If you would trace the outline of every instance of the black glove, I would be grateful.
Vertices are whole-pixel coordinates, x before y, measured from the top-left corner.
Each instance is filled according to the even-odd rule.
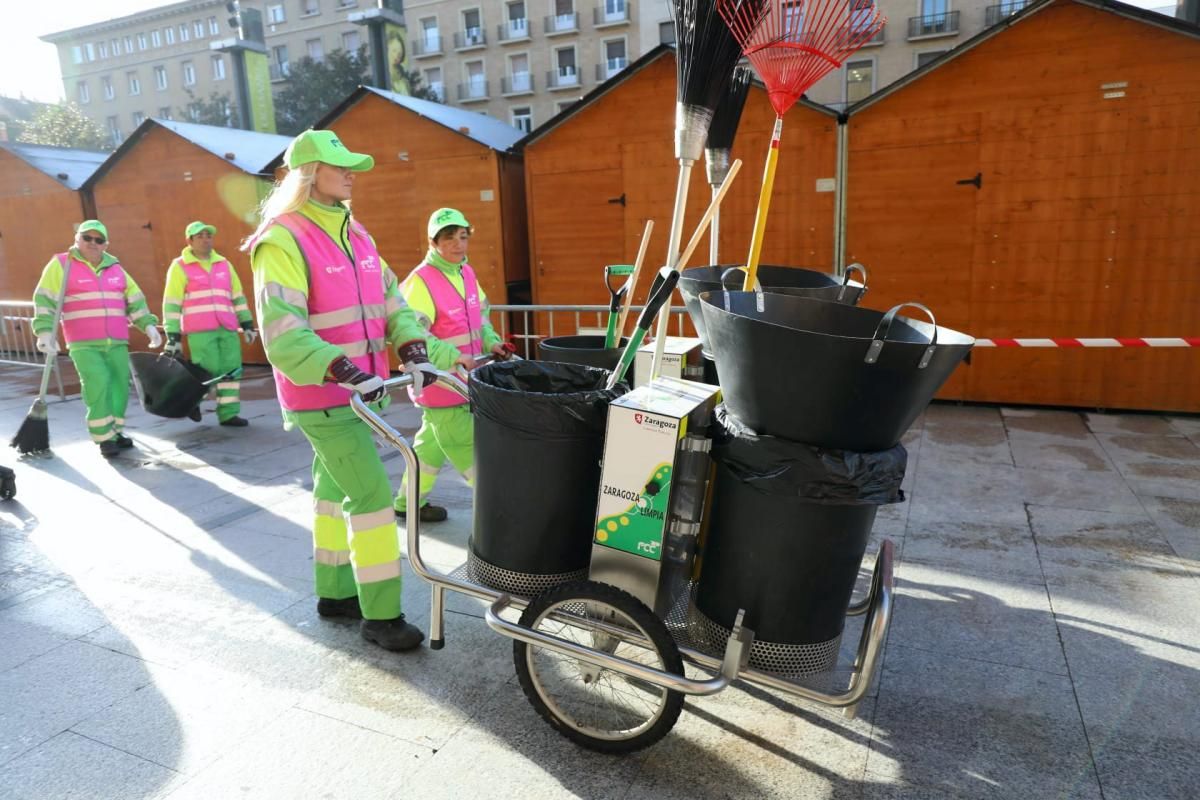
[[[360,394],[365,402],[373,402],[384,396],[385,390],[383,379],[376,375],[367,373],[360,369],[347,357],[343,355],[335,359],[328,367],[328,375],[339,385]]]
[[[182,345],[182,336],[178,333],[167,333],[167,342],[163,352],[168,355],[176,357],[181,357]]]
[[[414,339],[397,346],[397,353],[405,371],[414,376],[414,381],[418,386],[418,392],[436,382],[437,378],[437,370],[429,361],[426,343],[418,339]]]

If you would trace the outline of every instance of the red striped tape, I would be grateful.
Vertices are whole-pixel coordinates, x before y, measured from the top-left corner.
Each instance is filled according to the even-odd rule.
[[[1155,347],[1200,347],[1200,337],[1159,337],[1077,338],[1059,338],[1001,338],[989,339],[981,338],[976,340],[976,347],[995,347],[1000,348],[1023,347],[1082,348]]]

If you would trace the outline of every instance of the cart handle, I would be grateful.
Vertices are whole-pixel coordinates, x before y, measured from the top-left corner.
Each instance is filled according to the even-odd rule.
[[[705,696],[715,694],[726,688],[733,679],[724,673],[707,680],[699,680],[656,669],[624,658],[616,657],[588,647],[537,631],[502,618],[499,614],[512,605],[512,598],[504,593],[485,612],[485,620],[489,627],[505,636],[572,657],[594,666],[611,670],[630,677],[646,681],[662,688],[687,694]]]
[[[895,306],[885,313],[878,325],[872,342],[869,346],[863,362],[875,365],[880,355],[893,322],[899,311],[906,307],[913,307],[922,310],[929,318],[933,331],[929,345],[925,348],[917,365],[917,369],[923,369],[927,367],[937,347],[937,325],[933,313],[927,306],[915,301],[909,301]]]

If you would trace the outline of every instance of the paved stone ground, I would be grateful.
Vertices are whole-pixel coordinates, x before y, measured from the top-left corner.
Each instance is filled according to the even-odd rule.
[[[353,626],[319,621],[311,591],[309,449],[298,434],[282,432],[268,378],[247,381],[248,430],[147,417],[133,404],[129,428],[139,447],[108,464],[86,440],[79,399],[50,404],[55,459],[18,462],[11,450],[0,461],[18,469],[18,497],[0,505],[0,798],[629,798],[1071,798],[1195,798],[1200,780],[1200,714],[1200,419],[934,405],[909,433],[908,502],[881,510],[873,539],[891,538],[899,554],[896,612],[879,680],[855,721],[745,685],[688,704],[675,730],[657,746],[628,758],[604,757],[578,749],[551,731],[525,702],[513,674],[510,643],[485,628],[478,603],[455,596],[449,607],[446,649],[393,656],[362,643]],[[449,474],[438,491],[453,519],[430,529],[429,561],[448,568],[462,559],[470,522],[470,492]],[[15,431],[28,406],[33,374],[0,367],[0,429]],[[405,609],[425,629],[429,589],[410,573],[405,584]],[[404,430],[416,427],[416,410],[399,403],[389,415]],[[398,483],[402,460],[387,461]]]

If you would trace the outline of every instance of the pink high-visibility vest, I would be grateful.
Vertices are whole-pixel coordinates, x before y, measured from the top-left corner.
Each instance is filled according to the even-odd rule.
[[[222,328],[235,332],[239,326],[232,299],[231,265],[225,260],[214,262],[209,272],[199,262],[186,262],[179,258],[177,262],[185,272],[187,279],[182,308],[181,330],[185,334],[213,331]]]
[[[89,265],[66,252],[56,256],[63,267],[63,278],[67,283],[61,315],[64,336],[68,345],[77,342],[108,339],[127,341],[129,323],[126,313],[126,273],[119,263],[112,264],[96,273]]]
[[[321,339],[340,347],[355,365],[365,372],[387,378],[390,374],[386,341],[387,325],[385,284],[380,255],[363,227],[351,218],[348,231],[353,259],[318,225],[299,213],[293,212],[273,220],[292,234],[308,268],[309,281],[307,306],[310,326]],[[351,392],[331,382],[318,385],[295,385],[278,370],[273,369],[280,404],[286,409],[294,411],[320,410],[348,405]]]
[[[432,264],[424,263],[415,270],[415,275],[423,281],[429,292],[435,308],[435,315],[430,331],[436,337],[456,347],[461,353],[475,357],[483,354],[483,321],[476,276],[470,264],[462,264],[463,291],[461,295],[445,274]],[[465,404],[469,401],[453,391],[435,385],[425,389],[418,395],[410,391],[410,396],[416,404],[425,407],[449,407]]]

